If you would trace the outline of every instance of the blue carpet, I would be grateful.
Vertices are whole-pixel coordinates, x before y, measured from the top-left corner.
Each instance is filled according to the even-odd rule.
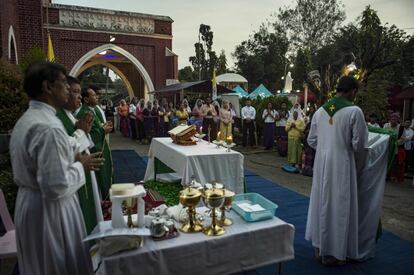
[[[295,260],[286,263],[282,266],[286,274],[296,274],[300,275],[311,274],[336,274],[340,275],[345,274],[371,274],[375,275],[390,274],[413,274],[414,270],[414,243],[403,240],[391,233],[384,230],[383,235],[378,242],[376,256],[372,259],[363,263],[353,264],[349,264],[339,267],[324,267],[314,259],[314,251],[310,243],[304,239],[305,233],[309,198],[289,190],[260,176],[254,176],[252,172],[245,171],[250,175],[246,177],[247,185],[247,191],[258,193],[278,204],[279,207],[276,214],[279,218],[295,226],[295,239],[294,243],[295,253]],[[274,265],[257,269],[257,272],[263,275],[275,274],[276,266]]]
[[[305,275],[312,274],[329,275],[333,274],[343,275],[347,274],[356,275],[368,274],[377,275],[386,275],[393,274],[397,275],[414,274],[414,243],[403,240],[391,233],[384,230],[383,235],[378,243],[376,257],[366,262],[357,264],[348,264],[344,266],[331,268],[325,267],[318,263],[314,258],[314,251],[310,243],[304,240],[309,199],[304,196],[289,190],[275,183],[261,177],[250,171],[246,170],[245,177],[247,184],[247,191],[259,193],[279,205],[276,215],[283,220],[294,225],[296,229],[294,245],[295,251],[295,260],[283,264],[283,269],[286,275],[292,274]],[[115,174],[115,182],[132,182],[141,180],[144,176],[147,162],[147,157],[140,157],[132,150],[112,150]],[[277,274],[275,265],[271,265],[255,270],[260,274],[264,275]],[[250,274],[256,272],[247,272]]]
[[[146,165],[147,167],[147,162],[142,159],[135,151],[131,150],[112,150],[112,156],[114,171],[114,183],[118,183],[137,182],[143,179],[145,175]]]

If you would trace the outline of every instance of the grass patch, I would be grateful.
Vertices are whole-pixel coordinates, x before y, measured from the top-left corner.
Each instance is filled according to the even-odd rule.
[[[165,198],[165,202],[168,206],[177,205],[179,202],[179,193],[182,189],[182,187],[180,183],[179,182],[167,183],[150,180],[150,181],[145,182],[144,187],[148,189],[151,189],[158,192]]]

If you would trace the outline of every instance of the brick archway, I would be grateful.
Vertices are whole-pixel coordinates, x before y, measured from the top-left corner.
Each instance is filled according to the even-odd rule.
[[[75,76],[79,75],[83,66],[96,55],[104,51],[112,50],[122,55],[130,61],[135,67],[141,75],[148,89],[144,95],[148,99],[148,92],[155,90],[151,79],[148,73],[142,64],[130,53],[124,49],[114,44],[105,44],[95,48],[91,50],[80,58],[75,64],[72,68],[69,74]]]
[[[114,71],[122,80],[124,83],[127,89],[129,97],[131,98],[135,96],[133,90],[132,86],[126,75],[114,65],[108,62],[105,62],[101,60],[94,60],[83,65],[79,70],[76,75],[73,76],[78,77],[81,73],[90,68],[96,65],[102,65],[107,67]]]

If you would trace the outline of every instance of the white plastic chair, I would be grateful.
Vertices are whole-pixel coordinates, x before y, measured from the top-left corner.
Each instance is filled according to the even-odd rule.
[[[9,258],[17,257],[17,250],[15,232],[15,227],[7,207],[4,195],[0,188],[0,217],[6,231],[4,235],[0,237],[0,261],[4,259]]]

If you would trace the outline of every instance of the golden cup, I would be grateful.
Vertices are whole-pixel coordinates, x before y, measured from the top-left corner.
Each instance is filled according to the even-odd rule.
[[[225,199],[222,190],[214,188],[206,190],[205,189],[203,193],[202,194],[203,201],[206,206],[207,207],[212,210],[212,221],[211,225],[203,229],[203,233],[209,236],[216,236],[223,235],[225,232],[224,228],[220,226],[217,222],[216,209],[222,207],[224,203]]]
[[[233,224],[233,221],[230,219],[225,217],[227,216],[225,214],[227,207],[228,209],[231,205],[233,201],[235,194],[234,192],[226,189],[222,189],[223,194],[224,198],[224,202],[221,208],[220,207],[221,212],[221,216],[218,222],[222,226],[229,226]]]
[[[195,209],[199,202],[201,197],[201,193],[198,189],[190,187],[186,187],[186,188],[180,191],[180,195],[179,199],[181,204],[187,207],[188,218],[187,222],[182,224],[179,229],[183,232],[186,233],[190,233],[199,232],[203,230],[202,224],[201,224],[197,221],[195,217],[196,213]]]

